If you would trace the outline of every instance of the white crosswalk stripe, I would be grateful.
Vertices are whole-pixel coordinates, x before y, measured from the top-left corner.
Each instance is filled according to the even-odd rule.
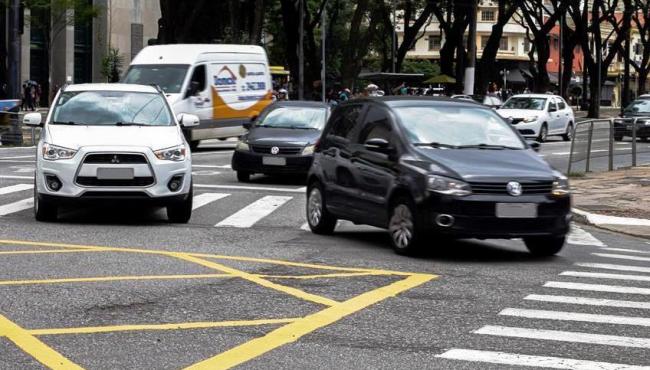
[[[581,245],[594,246],[605,247],[606,245],[601,241],[596,238],[590,233],[575,225],[572,225],[572,229],[567,238],[567,243],[575,245]]]
[[[230,227],[247,228],[252,226],[265,217],[293,198],[289,196],[265,196],[235,213],[214,226],[219,227]]]
[[[4,205],[0,206],[0,216],[5,216],[14,213],[22,211],[33,207],[33,197],[32,197],[18,201]]]
[[[600,249],[606,251],[625,252],[642,254],[650,254],[650,251],[643,251],[634,249],[616,248],[602,248]]]
[[[650,275],[638,275],[616,274],[606,273],[586,272],[570,271],[566,271],[559,274],[562,276],[567,276],[588,278],[605,279],[627,280],[634,281],[650,281]]]
[[[635,294],[650,295],[650,288],[608,285],[594,284],[563,282],[549,281],[542,286],[546,287],[562,289],[579,290],[603,292],[619,293],[626,294]]]
[[[650,348],[650,338],[627,337],[623,336],[605,335],[577,332],[538,329],[515,327],[493,326],[485,326],[477,330],[473,333],[485,335],[535,339],[556,341],[614,346],[644,348]]]
[[[539,356],[511,353],[492,351],[486,351],[454,348],[436,356],[440,358],[489,363],[504,365],[524,366],[559,369],[586,370],[648,370],[647,366],[637,366],[615,363],[601,362],[555,357]]]
[[[632,317],[612,315],[590,314],[586,313],[543,310],[512,308],[506,308],[499,313],[499,315],[548,320],[573,321],[611,324],[622,325],[650,326],[650,318],[638,317]]]
[[[590,263],[575,263],[574,265],[576,266],[590,268],[595,268],[613,270],[619,271],[640,272],[650,273],[650,267],[635,266],[623,265],[612,264]]]
[[[524,299],[527,300],[558,303],[582,305],[599,306],[641,309],[646,309],[650,310],[650,302],[629,301],[606,299],[582,297],[570,296],[542,295],[532,294],[525,297]]]
[[[193,201],[193,205],[192,209],[195,210],[208,204],[218,200],[229,196],[231,194],[221,193],[203,193],[198,195],[194,196]]]
[[[646,257],[634,256],[617,254],[597,253],[592,253],[592,254],[600,257],[618,259],[622,259],[640,261],[650,262],[650,257]]]
[[[33,188],[33,184],[15,184],[17,185],[13,185],[5,187],[0,188],[0,195],[4,195],[22,191],[29,190]]]

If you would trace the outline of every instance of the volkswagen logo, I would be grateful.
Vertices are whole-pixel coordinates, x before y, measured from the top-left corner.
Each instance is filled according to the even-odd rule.
[[[521,195],[523,191],[521,183],[515,182],[511,182],[507,183],[506,189],[509,194],[513,196],[519,196]]]
[[[111,163],[114,164],[119,164],[120,162],[119,157],[117,155],[113,155],[112,160],[111,158]]]
[[[270,154],[276,155],[278,154],[280,150],[279,149],[277,146],[273,146],[275,147],[272,147],[270,151],[272,153]]]

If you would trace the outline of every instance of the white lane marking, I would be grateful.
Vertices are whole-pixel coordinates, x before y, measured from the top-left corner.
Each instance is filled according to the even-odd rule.
[[[584,370],[648,370],[648,366],[638,366],[622,364],[581,360],[566,358],[528,355],[512,353],[453,348],[435,357],[449,359],[476,362],[480,362],[504,365],[524,366],[559,369]]]
[[[567,271],[562,272],[558,275],[565,276],[580,277],[602,279],[629,280],[632,281],[650,281],[650,275],[645,276],[643,275],[635,275],[619,274],[603,273],[589,272]]]
[[[311,231],[311,230],[308,223],[306,221],[305,223],[301,225],[300,229],[306,231]]]
[[[606,247],[608,248],[602,248],[601,250],[609,251],[626,252],[644,254],[650,254],[650,251],[644,251],[632,249],[618,248],[612,248]]]
[[[33,155],[24,155],[18,156],[4,157],[0,158],[4,160],[15,159],[20,159],[31,158],[31,159],[35,158],[35,154],[31,154]]]
[[[0,207],[0,216],[3,216],[22,211],[33,207],[33,198],[29,198],[1,206]]]
[[[195,156],[214,155],[232,155],[234,152],[234,150],[225,150],[223,151],[202,152],[192,152],[191,156]]]
[[[579,227],[572,224],[571,232],[569,233],[567,243],[575,245],[583,245],[605,247],[605,244],[593,236],[593,235]]]
[[[230,169],[231,167],[231,165],[201,165],[193,164],[192,167],[201,168],[213,168]]]
[[[21,180],[23,179],[28,180],[32,180],[35,178],[32,176],[23,176],[5,175],[0,175],[0,179],[13,179]]]
[[[198,195],[194,196],[193,201],[193,205],[192,209],[195,210],[206,205],[210,203],[229,196],[231,194],[219,193],[203,193]]]
[[[594,334],[577,332],[550,330],[528,328],[495,326],[485,326],[473,332],[476,334],[532,339],[591,344],[612,346],[642,348],[650,348],[650,338],[628,337],[622,336]]]
[[[226,185],[211,185],[195,184],[194,187],[197,188],[220,189],[250,190],[273,191],[281,192],[298,193],[303,193],[305,192],[304,188],[286,188],[264,187],[248,186]]]
[[[625,265],[608,264],[594,263],[575,263],[574,265],[576,266],[590,268],[596,268],[623,271],[639,272],[650,273],[650,267],[633,266]]]
[[[592,284],[579,283],[561,282],[549,281],[542,286],[545,287],[562,289],[581,290],[590,291],[607,292],[627,294],[635,294],[650,295],[650,288],[635,287],[610,285]]]
[[[600,257],[618,259],[622,259],[640,261],[645,261],[650,262],[650,257],[631,256],[627,255],[616,254],[598,253],[592,253],[592,254]]]
[[[583,297],[546,295],[539,295],[533,294],[525,297],[524,299],[527,300],[546,302],[596,306],[617,307],[624,308],[650,309],[650,302],[631,301],[615,300]]]
[[[11,193],[23,191],[28,190],[33,188],[33,184],[17,184],[15,185],[9,186],[1,188],[0,189],[0,195],[10,194]]]
[[[646,219],[632,218],[612,216],[602,215],[592,213],[581,210],[580,209],[572,208],[572,212],[585,217],[591,223],[597,225],[607,224],[610,225],[616,225],[639,226],[650,226],[650,220]]]
[[[574,312],[529,309],[507,308],[499,312],[499,315],[537,319],[586,322],[623,325],[646,326],[650,326],[650,318],[611,315],[593,314]]]
[[[281,206],[293,198],[288,196],[266,196],[252,203],[215,225],[217,227],[230,227],[247,228],[252,226],[263,218],[269,215]]]
[[[36,163],[36,161],[34,160],[10,160],[0,159],[0,162],[7,163]]]

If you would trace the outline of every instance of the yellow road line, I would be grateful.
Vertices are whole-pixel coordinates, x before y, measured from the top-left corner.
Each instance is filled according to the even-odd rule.
[[[266,335],[252,340],[213,357],[190,366],[185,369],[198,370],[206,370],[227,369],[248,361],[276,348],[296,341],[303,336],[316,330],[331,324],[349,315],[376,303],[422,284],[437,277],[434,275],[416,274],[402,280],[360,295],[314,314],[309,315],[272,331]]]
[[[61,278],[53,279],[31,280],[14,280],[0,281],[0,286],[5,285],[19,285],[42,284],[74,283],[87,282],[123,281],[138,280],[163,280],[186,279],[196,279],[219,278],[234,277],[229,274],[195,274],[193,275],[155,275],[133,276],[116,276],[98,277],[76,278]]]
[[[136,331],[163,330],[192,329],[213,328],[222,327],[253,326],[260,325],[283,324],[290,323],[297,320],[297,318],[284,318],[280,319],[239,320],[236,321],[206,322],[173,323],[161,324],[125,325],[90,327],[64,328],[38,329],[28,330],[29,333],[36,336],[45,335],[78,334],[109,333],[107,332]]]
[[[378,269],[342,267],[305,263],[295,262],[261,258],[237,256],[231,256],[203,253],[194,253],[190,252],[183,254],[201,258],[213,258],[218,259],[281,265],[285,266],[300,267],[325,270],[355,272],[370,272],[388,274],[402,276],[410,276],[418,273]],[[48,246],[66,248],[82,248],[95,249],[99,248],[108,251],[113,251],[137,253],[167,255],[175,253],[171,251],[129,248],[101,246],[81,245],[61,243],[40,242],[11,240],[0,240],[0,244],[12,244],[32,246]]]
[[[100,252],[108,250],[106,249],[61,249],[59,250],[37,250],[31,251],[27,250],[13,251],[0,251],[0,255],[18,255],[41,254],[65,253]]]
[[[51,348],[24,329],[11,321],[0,315],[0,336],[4,336],[11,341],[22,350],[47,367],[56,370],[73,370],[82,368]]]
[[[181,253],[173,253],[171,255],[177,258],[197,264],[220,271],[242,278],[262,286],[276,290],[304,300],[322,304],[328,306],[332,306],[338,304],[338,302],[328,298],[305,292],[301,290],[271,282],[255,275],[223,265]]]
[[[309,279],[332,278],[350,277],[363,276],[389,276],[393,274],[390,274],[379,272],[354,272],[350,273],[323,274],[307,275],[270,275],[262,274],[264,275],[257,274],[256,276],[264,278],[285,279]]]

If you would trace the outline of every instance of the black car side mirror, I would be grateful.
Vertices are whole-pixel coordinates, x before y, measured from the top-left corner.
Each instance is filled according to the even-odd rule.
[[[391,152],[392,148],[390,148],[390,146],[389,142],[384,139],[380,138],[374,138],[367,140],[364,144],[364,146],[367,150],[380,153],[387,154]]]
[[[534,140],[528,140],[527,143],[531,149],[532,149],[536,152],[539,152],[541,146],[540,143]]]

